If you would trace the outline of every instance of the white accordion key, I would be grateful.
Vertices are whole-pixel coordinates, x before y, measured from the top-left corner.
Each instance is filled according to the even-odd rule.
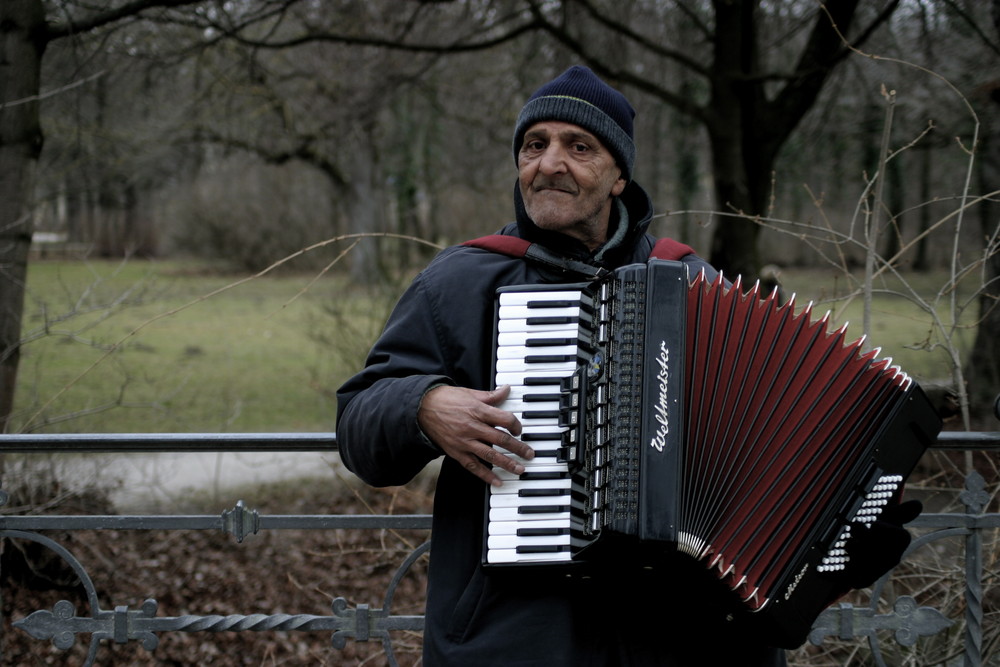
[[[569,510],[548,512],[526,513],[515,507],[494,507],[489,510],[489,515],[490,521],[515,521],[528,525],[536,521],[545,521],[556,520],[564,522],[567,527],[570,525],[572,517]]]

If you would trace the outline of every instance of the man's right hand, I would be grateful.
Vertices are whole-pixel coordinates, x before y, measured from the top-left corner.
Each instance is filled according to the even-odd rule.
[[[423,398],[417,415],[418,423],[423,432],[448,455],[460,463],[465,469],[490,484],[501,486],[501,480],[491,471],[494,465],[515,474],[524,473],[524,465],[493,446],[497,446],[524,459],[532,459],[534,451],[515,437],[521,434],[521,425],[513,413],[498,408],[510,392],[509,385],[490,391],[482,391],[443,385],[430,390]]]

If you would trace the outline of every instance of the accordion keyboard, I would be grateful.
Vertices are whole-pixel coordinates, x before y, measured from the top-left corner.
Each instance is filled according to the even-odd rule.
[[[571,560],[571,543],[580,530],[581,514],[571,509],[581,501],[573,487],[573,471],[565,456],[575,424],[566,423],[565,414],[576,413],[565,408],[577,397],[572,390],[572,378],[588,355],[589,326],[593,302],[582,290],[506,292],[500,295],[498,312],[495,386],[510,385],[510,394],[500,408],[515,413],[522,426],[521,440],[535,449],[533,460],[519,459],[525,466],[524,474],[516,475],[495,467],[494,471],[503,481],[502,487],[491,487],[486,558],[489,563],[512,563]]]

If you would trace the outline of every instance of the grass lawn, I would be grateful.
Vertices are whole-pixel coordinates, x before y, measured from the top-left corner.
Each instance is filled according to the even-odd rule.
[[[335,408],[332,393],[357,364],[385,314],[385,300],[355,288],[348,290],[344,281],[331,274],[311,284],[314,275],[288,274],[258,278],[237,285],[244,277],[209,273],[199,263],[129,261],[33,262],[29,270],[24,332],[28,342],[23,348],[13,429],[73,432],[192,432],[329,431],[334,429]]]
[[[949,347],[955,348],[962,359],[971,347],[976,333],[972,325],[978,312],[975,302],[965,303],[974,291],[970,284],[961,284],[955,292],[959,309],[952,315],[950,296],[952,291],[943,289],[948,277],[944,271],[904,276],[905,284],[899,279],[893,278],[876,281],[870,312],[870,326],[866,342],[869,346],[881,348],[881,357],[889,357],[904,370],[922,383],[950,382],[952,363]],[[861,276],[861,271],[847,279],[830,271],[810,270],[788,271],[783,280],[786,293],[795,293],[797,309],[813,301],[814,318],[830,312],[831,329],[847,325],[848,340],[855,340],[864,334],[864,299],[859,295],[850,297]],[[966,305],[964,314],[959,308]]]
[[[13,431],[108,432],[188,432],[329,431],[334,429],[334,390],[359,367],[401,287],[360,289],[339,276],[286,273],[251,279],[215,273],[195,261],[36,261],[30,265],[24,327],[27,342],[23,348]],[[874,302],[870,341],[921,381],[948,380],[950,364],[944,349],[925,349],[941,340],[928,314],[902,297],[881,294]],[[830,309],[833,326],[848,322],[851,341],[862,333],[862,299],[835,300],[849,291],[848,281],[827,271],[786,271],[782,278],[786,294],[795,293],[797,310],[814,300],[814,318]],[[923,295],[935,295],[945,275],[916,275],[912,281]],[[971,345],[972,330],[956,332],[960,346]],[[939,312],[946,313],[944,302],[935,304]]]

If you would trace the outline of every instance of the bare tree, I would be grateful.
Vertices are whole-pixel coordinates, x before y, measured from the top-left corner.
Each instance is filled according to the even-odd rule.
[[[316,40],[418,53],[457,54],[490,49],[532,33],[543,33],[607,79],[649,95],[691,117],[706,129],[710,143],[717,210],[742,213],[749,218],[766,214],[773,170],[783,146],[815,102],[831,74],[855,46],[864,43],[896,10],[900,0],[887,0],[875,11],[856,0],[832,0],[824,4],[809,2],[769,5],[758,0],[716,0],[710,4],[676,1],[665,11],[660,3],[637,2],[626,5],[606,0],[499,0],[483,4],[411,2],[400,11],[406,31],[360,31],[339,26],[306,26],[297,34],[254,36],[217,22],[212,26],[237,40],[267,48],[288,48]],[[717,225],[710,260],[729,272],[753,276],[758,271],[757,226],[748,220],[728,219]],[[665,46],[660,29],[666,12],[685,18],[681,30],[695,32],[704,48],[692,51]],[[672,82],[661,74],[678,66],[689,74]],[[449,17],[454,30],[440,30],[442,18]],[[865,14],[864,24],[853,27],[859,14]]]
[[[40,154],[42,138],[38,117],[41,57],[45,47],[44,32],[44,11],[40,2],[29,0],[11,0],[0,5],[0,27],[3,50],[0,68],[0,199],[4,203],[0,210],[0,431],[4,430],[12,406],[19,359],[19,346],[28,252],[31,240],[31,213],[29,195],[33,188],[34,168]]]
[[[979,296],[979,321],[973,346],[966,365],[966,375],[969,385],[969,402],[974,415],[986,414],[993,402],[1000,399],[1000,204],[994,199],[985,203],[979,208],[981,233],[987,245],[984,251],[984,265],[982,271],[984,287]],[[991,110],[982,129],[981,156],[979,167],[979,186],[983,193],[995,190],[1000,180],[1000,115],[1000,79],[993,78],[980,85],[979,92]],[[994,32],[1000,46],[1000,0],[993,0],[991,6]]]
[[[131,45],[152,62],[173,63],[192,53],[206,54],[188,72],[192,95],[183,126],[168,127],[172,140],[245,152],[266,163],[304,162],[325,175],[342,208],[343,232],[401,231],[435,236],[463,233],[453,221],[430,225],[412,212],[415,202],[428,208],[460,189],[455,180],[496,181],[497,167],[482,156],[510,140],[498,134],[512,124],[501,117],[532,87],[570,62],[583,62],[634,95],[661,134],[683,128],[684,140],[661,139],[678,153],[676,177],[653,163],[658,180],[672,182],[678,203],[689,201],[698,185],[694,173],[701,156],[692,136],[707,137],[716,212],[710,260],[730,274],[756,275],[760,261],[757,218],[769,215],[774,175],[786,146],[852,48],[867,41],[897,13],[901,0],[764,3],[759,0],[674,1],[554,0],[429,0],[311,3],[295,0],[225,3],[185,0],[123,0],[118,5],[68,0],[11,0],[0,7],[8,63],[20,43],[23,65],[0,68],[0,192],[6,205],[0,213],[0,381],[0,416],[9,413],[16,373],[25,263],[31,235],[30,194],[41,146],[39,68],[47,46],[71,36],[102,36],[111,28],[134,30]],[[432,123],[479,122],[480,145],[461,145],[467,138],[431,129]],[[391,194],[399,197],[398,230],[389,229],[384,214]],[[419,154],[397,148],[416,136],[429,138]],[[177,44],[154,38],[171,28],[183,37]],[[482,225],[482,198],[466,209]],[[445,160],[433,153],[450,153],[447,177],[434,172]],[[206,65],[210,61],[223,74],[214,81]],[[380,258],[376,253],[359,263],[365,270]],[[241,68],[237,92],[231,75]],[[464,105],[479,105],[463,117]]]
[[[51,3],[40,0],[6,0],[0,4],[0,160],[0,271],[0,432],[5,431],[12,408],[20,353],[20,340],[27,260],[33,232],[32,200],[43,136],[38,107],[44,97],[58,92],[41,92],[41,65],[46,49],[55,41],[138,20],[159,20],[171,8],[215,4],[193,0],[130,0],[126,2],[99,4],[69,0]],[[245,19],[250,23],[284,7],[269,2]]]

